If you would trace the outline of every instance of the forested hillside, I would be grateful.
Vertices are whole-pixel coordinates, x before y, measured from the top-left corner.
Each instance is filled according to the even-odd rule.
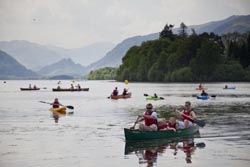
[[[179,33],[178,35],[172,33],[173,25],[166,25],[160,34],[159,39],[151,41],[145,42],[140,46],[135,46],[129,49],[129,50],[123,58],[122,63],[118,70],[116,79],[122,81],[126,79],[132,81],[168,82],[185,82],[234,81],[250,81],[250,37],[249,33],[241,34],[235,33],[219,36],[213,33],[203,33],[198,35],[193,29],[193,34],[189,35],[186,33],[187,27],[184,23],[181,23]]]

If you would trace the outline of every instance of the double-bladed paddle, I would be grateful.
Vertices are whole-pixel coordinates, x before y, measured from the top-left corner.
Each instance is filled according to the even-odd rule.
[[[69,105],[64,107],[66,107],[66,108],[70,109],[74,109],[74,106]],[[51,103],[43,101],[39,101],[39,102],[52,105],[54,103]],[[60,104],[58,105],[65,106],[61,104]]]

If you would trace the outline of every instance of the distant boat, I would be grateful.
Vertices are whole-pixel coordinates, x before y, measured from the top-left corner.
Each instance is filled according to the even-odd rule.
[[[204,96],[200,95],[196,97],[198,98],[197,99],[207,100],[209,97],[210,96]]]
[[[40,90],[40,88],[20,88],[21,91],[27,91]]]
[[[222,89],[236,89],[236,87],[234,86],[230,86],[232,87],[225,87]]]
[[[74,89],[70,88],[53,88],[52,91],[58,91],[56,92],[65,91],[71,91],[69,92],[74,91],[89,91],[89,88],[72,88]]]
[[[130,91],[128,94],[124,95],[116,95],[118,96],[111,95],[110,98],[113,99],[122,99],[131,98],[132,93]]]

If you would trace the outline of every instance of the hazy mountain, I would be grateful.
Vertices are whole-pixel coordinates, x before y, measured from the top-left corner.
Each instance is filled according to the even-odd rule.
[[[53,51],[62,55],[64,55],[64,57],[70,58],[75,62],[79,63],[84,66],[90,65],[91,63],[95,62],[105,56],[105,55],[108,51],[114,47],[114,44],[109,42],[98,42],[100,43],[95,43],[84,47],[71,49],[65,49],[57,47],[51,46],[47,46],[48,49],[53,50]]]
[[[47,48],[42,45],[37,44],[26,41],[18,41],[14,40],[16,41],[8,41],[10,42],[2,41],[0,43],[0,49],[4,51],[9,54],[28,69],[32,69],[34,70],[39,69],[44,66],[50,64],[54,63],[62,59],[64,57],[63,56],[57,53],[47,49]]]
[[[74,63],[71,59],[64,59],[58,62],[44,67],[40,70],[39,69],[38,74],[49,77],[52,76],[62,75],[77,76],[83,75],[85,72],[85,70],[83,66],[79,64]]]
[[[159,36],[159,34],[158,33],[154,33],[156,34],[152,34],[143,36],[138,36],[130,38],[127,39],[118,44],[118,45],[109,52],[101,59],[87,67],[87,71],[90,71],[94,69],[105,67],[113,67],[118,66],[121,64],[122,60],[122,58],[126,53],[130,47],[137,45],[137,46],[141,45],[141,43],[145,41],[157,39]]]
[[[146,41],[158,39],[159,37],[159,33],[155,33],[143,36],[138,36],[130,38],[127,39],[118,44],[115,48],[106,54],[103,58],[92,64],[86,67],[88,72],[92,70],[101,68],[106,67],[117,67],[122,63],[122,59],[125,55],[129,48],[135,45],[141,45],[141,43]],[[243,33],[247,31],[250,31],[250,15],[246,15],[248,16],[232,16],[226,19],[218,21],[215,21],[199,25],[193,25],[191,26],[187,25],[188,27],[188,32],[191,33],[191,29],[195,29],[196,33],[199,34],[205,32],[213,32],[217,34],[223,34],[231,32],[238,32]],[[172,31],[177,34],[179,32],[179,28],[176,28]]]
[[[70,58],[74,61],[83,65],[88,65],[98,60],[104,56],[114,45],[114,44],[107,42],[97,43],[87,46],[80,48],[70,49],[66,49],[58,47],[52,46],[47,46],[34,43],[26,41],[20,41],[14,40],[16,41],[0,41],[0,49],[11,55],[22,64],[28,68],[37,71],[39,70],[46,65],[55,63],[63,59],[64,58]]]
[[[199,34],[205,32],[212,32],[219,35],[223,34],[236,32],[243,33],[249,31],[250,31],[250,15],[245,15],[247,16],[232,16],[226,19],[218,21],[215,21],[199,25],[188,26],[190,31],[192,27],[195,31]]]
[[[0,78],[3,79],[10,79],[27,78],[32,78],[37,77],[37,74],[32,71],[27,69],[17,61],[9,55],[6,53],[0,50]]]

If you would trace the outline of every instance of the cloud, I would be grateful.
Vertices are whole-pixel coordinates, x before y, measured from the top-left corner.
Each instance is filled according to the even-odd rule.
[[[66,48],[79,47],[96,42],[105,41],[109,41],[117,43],[127,38],[132,36],[148,34],[161,31],[166,23],[174,24],[177,28],[182,21],[188,25],[200,24],[211,21],[220,20],[233,15],[240,15],[249,14],[250,8],[250,0],[244,0],[190,0],[118,0],[75,0],[73,1],[65,0],[0,0],[0,40],[27,40],[39,43],[61,46]]]

